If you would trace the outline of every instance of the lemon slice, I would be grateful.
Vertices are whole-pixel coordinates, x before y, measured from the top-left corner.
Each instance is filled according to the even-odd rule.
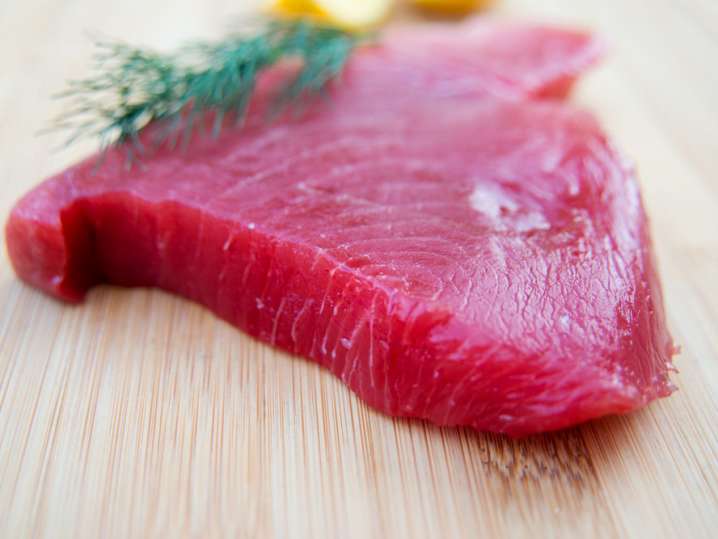
[[[349,28],[365,28],[375,26],[382,22],[388,14],[392,3],[390,0],[315,0],[313,3],[321,14],[325,16],[330,21],[342,26]]]
[[[428,9],[433,11],[447,13],[464,13],[484,8],[493,3],[493,0],[413,0],[414,4],[422,8]]]
[[[314,7],[314,2],[310,0],[275,0],[272,5],[272,9],[280,14],[295,15],[316,15],[317,13]]]
[[[392,5],[392,0],[275,0],[272,7],[274,12],[280,15],[291,16],[303,15],[327,22],[349,30],[356,30],[370,28],[378,25],[386,18]]]

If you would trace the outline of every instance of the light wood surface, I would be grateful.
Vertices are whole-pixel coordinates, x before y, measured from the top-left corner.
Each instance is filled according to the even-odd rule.
[[[0,278],[0,537],[300,537],[315,538],[486,537],[715,537],[718,521],[718,107],[718,4],[712,0],[525,0],[500,3],[499,12],[594,27],[614,45],[606,65],[583,81],[574,99],[595,110],[622,148],[637,161],[656,242],[672,330],[684,353],[677,358],[679,393],[630,416],[605,419],[566,432],[519,441],[457,429],[440,429],[418,421],[395,420],[369,410],[332,376],[315,365],[262,346],[193,304],[156,291],[98,288],[80,308],[60,304],[16,281],[2,245]],[[59,107],[47,97],[68,78],[82,75],[90,52],[87,32],[163,47],[220,31],[234,16],[255,9],[256,2],[179,0],[71,1],[0,1],[0,220],[4,221],[13,202],[32,185],[87,152],[90,146],[52,154],[53,139],[35,137]]]

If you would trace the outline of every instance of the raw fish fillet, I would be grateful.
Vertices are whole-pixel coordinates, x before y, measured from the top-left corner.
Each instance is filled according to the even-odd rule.
[[[600,416],[631,411],[673,391],[668,377],[673,346],[667,330],[647,222],[633,170],[607,140],[592,116],[558,101],[537,98],[562,96],[580,69],[596,58],[596,42],[581,34],[535,27],[503,27],[494,23],[473,23],[460,31],[436,31],[424,41],[406,30],[387,38],[388,45],[359,52],[330,99],[315,104],[305,113],[267,125],[258,109],[272,85],[270,73],[244,129],[224,131],[218,140],[197,136],[186,152],[164,149],[128,171],[122,149],[111,151],[98,169],[95,156],[42,183],[16,205],[7,224],[7,249],[20,278],[63,300],[78,301],[96,283],[159,287],[200,303],[256,338],[326,366],[371,406],[392,415],[423,418],[441,425],[468,425],[477,429],[520,435],[561,428]]]

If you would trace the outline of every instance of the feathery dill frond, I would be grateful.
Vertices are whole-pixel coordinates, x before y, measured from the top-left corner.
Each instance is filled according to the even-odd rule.
[[[116,42],[99,42],[94,60],[94,71],[88,78],[69,82],[68,89],[58,96],[69,101],[68,110],[57,119],[55,128],[69,131],[68,144],[85,137],[99,138],[101,149],[128,142],[128,152],[143,153],[139,134],[149,123],[162,123],[160,142],[190,139],[198,115],[211,111],[215,113],[213,131],[217,135],[228,116],[241,123],[261,72],[283,60],[295,58],[301,60],[301,69],[279,92],[276,107],[283,108],[310,94],[321,92],[328,82],[340,74],[356,46],[368,37],[305,20],[269,20],[253,31],[232,34],[217,42],[199,42],[186,46],[172,54],[165,54]]]

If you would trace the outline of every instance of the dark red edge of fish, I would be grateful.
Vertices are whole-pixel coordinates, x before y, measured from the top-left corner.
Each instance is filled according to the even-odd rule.
[[[398,396],[387,396],[388,383],[383,388],[380,382],[367,391],[368,380],[353,378],[335,364],[329,364],[311,348],[298,346],[293,342],[270,335],[251,304],[242,304],[241,298],[234,304],[217,305],[199,292],[182,287],[192,279],[187,275],[181,275],[172,283],[157,283],[154,276],[138,272],[120,279],[106,274],[98,257],[93,229],[88,213],[89,201],[85,199],[67,200],[56,208],[58,219],[55,223],[40,222],[24,202],[31,206],[32,191],[14,209],[7,225],[8,248],[13,266],[24,281],[55,297],[73,303],[81,302],[89,288],[104,282],[122,286],[157,286],[207,306],[218,316],[262,341],[291,353],[311,358],[328,368],[374,409],[396,416],[424,419],[443,426],[469,426],[481,430],[493,430],[515,437],[561,429],[604,416],[631,412],[658,398],[668,396],[675,388],[667,377],[667,372],[674,369],[669,365],[653,374],[654,381],[637,392],[597,385],[589,392],[576,395],[563,412],[532,415],[508,420],[502,429],[491,428],[470,418],[449,421],[445,398],[429,399],[423,406],[415,407]],[[450,317],[448,313],[436,312],[423,313],[421,320],[412,320],[412,301],[380,290],[386,323],[375,331],[382,332],[392,348],[387,354],[402,358],[393,373],[383,373],[389,379],[401,379],[401,371],[420,363],[421,357],[445,357],[452,345],[448,340],[436,341],[436,335]],[[655,274],[646,285],[651,301],[651,313],[644,309],[643,315],[658,313],[659,321],[646,317],[644,321],[659,352],[662,346],[669,359],[676,351],[665,327],[661,286]],[[278,287],[288,294],[293,294],[293,284],[307,279],[307,275],[276,275]],[[273,255],[285,258],[303,256],[303,245],[277,249]],[[475,350],[478,354],[509,358],[512,351],[499,348]],[[345,267],[340,278],[366,285],[357,272]],[[369,301],[368,286],[357,298],[357,309],[365,308]],[[654,255],[650,247],[644,255],[644,263],[653,265]],[[471,327],[462,327],[454,322],[453,332],[471,332]],[[176,212],[198,212],[198,210],[177,205]],[[216,229],[224,231],[229,224],[216,219]],[[123,271],[136,266],[129,259]],[[251,241],[251,233],[247,231],[245,241]],[[127,196],[116,192],[108,197]],[[412,335],[401,334],[411,328]],[[210,228],[205,216],[205,228]]]

